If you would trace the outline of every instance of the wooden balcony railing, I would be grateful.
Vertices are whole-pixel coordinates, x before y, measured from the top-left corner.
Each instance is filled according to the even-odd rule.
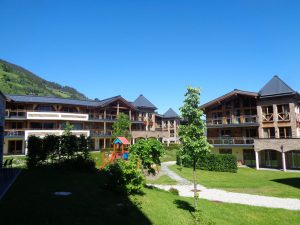
[[[262,117],[262,121],[265,122],[273,122],[274,120],[274,114],[272,113],[270,114],[263,114]]]
[[[256,115],[246,115],[242,116],[228,117],[208,118],[206,121],[208,126],[209,125],[222,125],[239,124],[246,124],[257,123],[258,120]]]
[[[213,145],[243,145],[254,144],[254,138],[240,137],[221,137],[217,138],[208,138],[208,142]]]
[[[290,113],[278,113],[278,121],[290,121]]]

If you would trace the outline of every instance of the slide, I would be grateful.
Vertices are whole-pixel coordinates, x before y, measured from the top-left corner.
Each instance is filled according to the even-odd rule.
[[[100,165],[100,169],[102,169],[106,166],[114,161],[116,157],[115,153],[113,152],[110,154],[106,152],[103,152],[102,155],[103,162],[101,166]]]

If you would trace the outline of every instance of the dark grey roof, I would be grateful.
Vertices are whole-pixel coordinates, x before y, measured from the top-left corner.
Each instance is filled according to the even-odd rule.
[[[133,103],[134,106],[138,108],[144,108],[157,109],[157,107],[153,104],[146,98],[142,95],[140,95]]]
[[[259,95],[262,97],[270,97],[277,96],[292,95],[298,93],[295,91],[290,87],[276,75],[259,91]]]
[[[97,101],[93,100],[78,100],[65,98],[51,97],[43,96],[23,95],[6,95],[7,98],[15,102],[37,103],[61,104],[70,105],[82,106],[91,107],[102,107],[114,101],[119,99],[124,101],[125,102],[127,101],[120,96],[121,95],[109,98],[102,100]],[[132,106],[133,107],[129,102],[128,105]]]
[[[166,113],[164,113],[163,117],[166,118],[175,118],[180,116],[171,108],[170,107]]]
[[[43,96],[23,95],[6,95],[8,98],[15,102],[21,102],[36,103],[40,103],[59,104],[73,105],[82,106],[87,106],[96,107],[101,102],[89,100],[78,100],[65,98],[51,97]]]

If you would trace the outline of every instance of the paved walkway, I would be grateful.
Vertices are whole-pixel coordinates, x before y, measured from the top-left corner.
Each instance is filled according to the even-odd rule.
[[[242,204],[246,205],[273,208],[278,208],[290,210],[300,210],[300,199],[284,198],[280,198],[263,196],[246,194],[229,192],[223,190],[215,189],[208,189],[201,185],[197,185],[198,190],[200,190],[199,196],[200,198],[212,201],[231,203]],[[174,172],[167,167],[174,164],[177,162],[165,162],[167,163],[162,163],[161,172],[167,175],[178,183],[177,185],[151,185],[156,187],[167,191],[171,188],[175,188],[179,191],[179,195],[185,197],[193,197],[194,195],[193,188],[193,184],[189,181],[183,178]]]

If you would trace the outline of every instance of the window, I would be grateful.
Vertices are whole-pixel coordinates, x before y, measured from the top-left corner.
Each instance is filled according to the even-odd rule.
[[[264,134],[264,138],[275,138],[275,128],[264,128],[263,130]]]
[[[48,130],[55,129],[55,123],[43,123],[33,122],[30,124],[30,128],[33,129],[39,129],[43,130],[41,129]]]
[[[76,108],[74,107],[62,107],[61,111],[64,112],[70,112],[71,113],[78,112]]]
[[[281,127],[280,126],[279,131],[280,138],[291,138],[292,136],[292,134],[291,127]]]
[[[232,133],[231,130],[221,130],[221,136],[224,137],[231,137]]]
[[[219,149],[219,153],[222,154],[232,154],[232,149]]]
[[[21,122],[12,122],[11,125],[11,129],[22,129],[23,127],[23,123]]]
[[[23,141],[21,140],[10,140],[12,141],[8,141],[8,154],[20,154],[22,153],[23,145]]]
[[[36,108],[37,111],[45,112],[49,112],[54,111],[54,108],[52,106],[46,105],[38,105]]]
[[[248,166],[255,166],[256,164],[255,154],[254,150],[250,149],[243,149],[243,154],[244,164]]]

